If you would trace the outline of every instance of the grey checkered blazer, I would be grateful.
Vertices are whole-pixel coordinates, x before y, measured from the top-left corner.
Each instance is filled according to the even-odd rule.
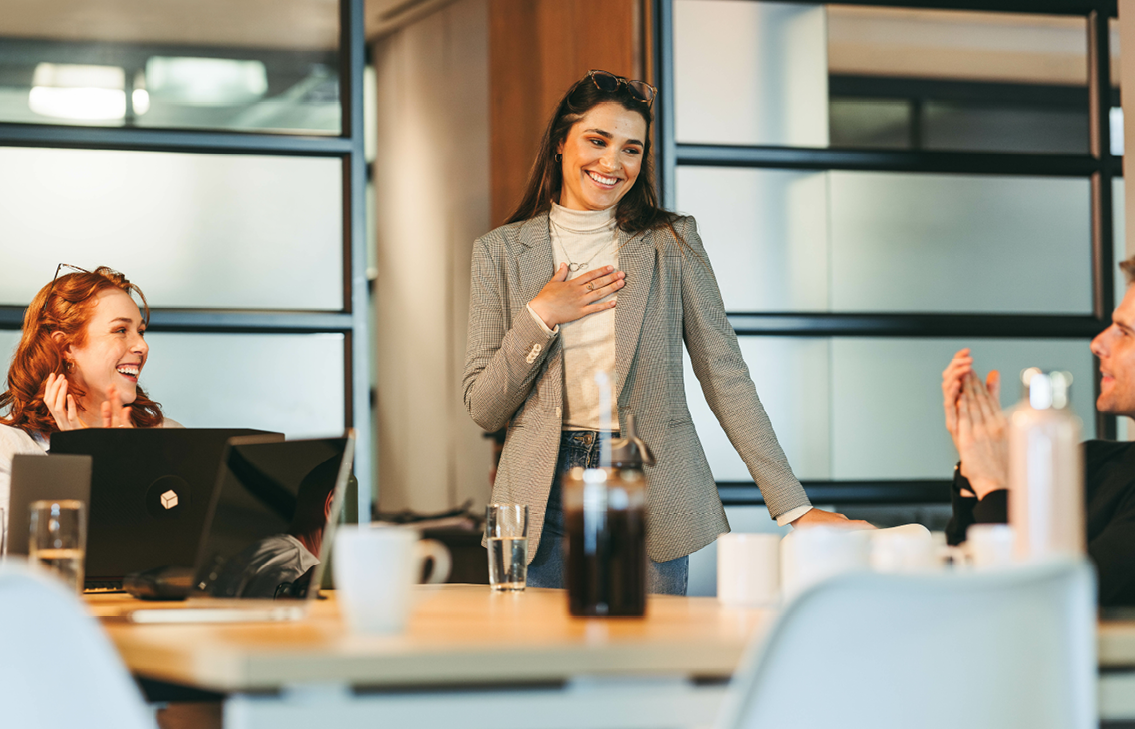
[[[615,309],[616,362],[615,389],[621,429],[627,413],[634,413],[639,433],[655,454],[657,465],[646,469],[649,484],[647,538],[648,556],[657,563],[687,555],[713,541],[729,527],[685,399],[682,346],[685,342],[706,399],[761,490],[773,517],[810,502],[791,470],[749,376],[693,218],[677,220],[676,229],[696,255],[682,249],[667,229],[620,236],[619,267],[627,275]],[[463,381],[464,401],[474,421],[488,432],[509,426],[492,496],[495,502],[526,503],[530,509],[530,544],[538,545],[560,444],[564,385],[563,358],[557,335],[547,335],[525,308],[555,273],[547,213],[529,220],[499,227],[476,241],[473,256],[468,341]]]

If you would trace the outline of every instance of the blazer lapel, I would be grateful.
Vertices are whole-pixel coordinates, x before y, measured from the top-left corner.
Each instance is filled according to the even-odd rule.
[[[521,227],[519,237],[524,247],[517,256],[520,304],[521,307],[536,297],[553,275],[555,267],[548,222],[548,213],[543,213],[525,222]]]
[[[626,275],[626,285],[618,294],[618,302],[615,309],[616,369],[616,403],[621,402],[621,394],[642,334],[641,330],[655,266],[655,249],[651,242],[649,232],[643,232],[632,236],[620,230],[618,259],[619,267]]]

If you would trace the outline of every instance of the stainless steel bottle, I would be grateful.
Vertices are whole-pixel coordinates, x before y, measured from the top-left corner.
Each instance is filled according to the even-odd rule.
[[[1044,373],[1031,367],[1022,374],[1027,396],[1011,412],[1008,421],[1009,462],[1008,477],[1008,500],[1009,522],[1015,533],[1015,554],[1018,560],[1031,561],[1064,556],[1082,556],[1086,552],[1083,471],[1080,420],[1067,408],[1071,375],[1063,372]]]

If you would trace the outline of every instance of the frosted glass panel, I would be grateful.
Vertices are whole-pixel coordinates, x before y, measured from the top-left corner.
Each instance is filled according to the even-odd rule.
[[[676,169],[677,209],[696,217],[729,312],[757,311],[1091,313],[1089,181],[1085,179],[850,172],[809,172],[681,166]]]
[[[150,333],[146,337],[152,349],[140,382],[152,398],[162,404],[164,414],[188,427],[249,427],[283,432],[292,437],[342,433],[345,426],[345,388],[344,335],[338,334],[281,335]],[[7,372],[20,332],[0,330],[0,355],[4,376],[0,390],[6,387]]]
[[[280,431],[291,437],[342,433],[345,426],[344,336],[340,334],[277,335],[156,333],[148,334],[151,351],[141,381],[150,396],[162,404],[164,413],[188,427],[249,427]]]
[[[824,7],[789,3],[754,3],[723,0],[678,0],[674,1],[674,77],[676,101],[676,137],[679,142],[806,146],[828,146],[827,33]]]
[[[676,171],[677,208],[695,216],[728,311],[785,310],[826,310],[828,306],[827,174],[728,168],[678,167]]]
[[[342,309],[343,303],[343,232],[342,167],[339,159],[50,149],[0,148],[0,247],[20,254],[6,256],[0,271],[0,304],[25,305],[51,277],[60,261],[88,268],[106,264],[122,271],[144,290],[152,306],[164,308]]]
[[[831,421],[832,425],[832,475],[833,479],[912,478],[948,479],[957,456],[944,425],[941,391],[941,373],[956,350],[970,346],[977,369],[983,376],[992,368],[1003,373],[1002,405],[1007,408],[1019,399],[1018,375],[1028,365],[1073,372],[1072,406],[1083,422],[1084,438],[1094,437],[1093,364],[1087,340],[1025,340],[840,338],[832,341]]]
[[[745,337],[740,340],[742,352],[764,407],[770,418],[781,445],[798,478],[830,479],[830,412],[829,341],[825,339],[766,337]],[[731,445],[705,400],[687,357],[685,375],[687,403],[716,480],[721,481],[750,481],[751,477],[743,462]]]
[[[1087,340],[1031,340],[864,338],[741,337],[742,351],[781,444],[799,479],[949,479],[957,457],[945,428],[940,389],[941,373],[956,350],[970,346],[981,374],[997,368],[1003,376],[1002,405],[1008,408],[1018,399],[1017,376],[1028,365],[1073,372],[1073,407],[1083,422],[1084,438],[1094,437],[1093,366]],[[687,363],[685,396],[715,477],[719,481],[748,481],[751,477],[702,397],[697,381]]]
[[[833,311],[1090,313],[1090,191],[1087,179],[852,172],[831,172],[830,176],[832,305]]]

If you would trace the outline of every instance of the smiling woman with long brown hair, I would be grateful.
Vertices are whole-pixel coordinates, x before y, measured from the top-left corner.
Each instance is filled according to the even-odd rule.
[[[602,422],[625,424],[627,414],[634,414],[640,435],[656,454],[657,464],[646,469],[649,483],[647,510],[648,591],[685,594],[689,554],[714,541],[728,526],[713,478],[687,409],[683,381],[683,342],[709,404],[765,497],[771,516],[781,523],[852,525],[844,516],[813,509],[781,450],[743,360],[694,220],[659,208],[653,184],[650,137],[653,87],[603,71],[591,71],[568,90],[548,124],[521,203],[505,225],[480,238],[474,245],[464,399],[472,418],[487,431],[509,427],[491,499],[528,505],[531,513],[529,585],[562,588],[562,514],[558,477],[566,468],[597,465],[602,440],[612,437]],[[611,372],[614,390],[609,412],[602,412],[594,374],[599,371]]]
[[[7,387],[0,395],[0,508],[7,510],[11,461],[14,454],[45,454],[52,432],[89,427],[181,427],[163,415],[160,405],[149,398],[138,383],[150,349],[143,336],[149,320],[149,309],[141,290],[120,273],[104,266],[89,272],[68,266],[72,271],[54,279],[37,293],[26,311],[20,340],[8,370]],[[141,309],[133,299],[135,294],[141,302]]]

